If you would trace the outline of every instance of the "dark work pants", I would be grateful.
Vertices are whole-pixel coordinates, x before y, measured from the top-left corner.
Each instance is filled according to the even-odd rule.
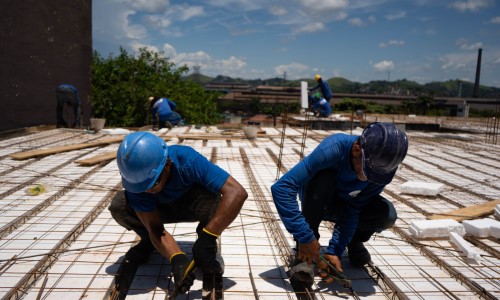
[[[193,222],[200,221],[196,232],[200,232],[210,221],[218,206],[220,201],[220,195],[211,192],[201,185],[196,184],[191,187],[181,198],[172,203],[158,205],[157,209],[164,224],[186,222]],[[124,227],[128,230],[133,230],[143,239],[149,240],[149,233],[140,220],[133,209],[129,205],[126,199],[124,191],[119,191],[112,200],[108,208],[112,216],[118,224]]]
[[[334,222],[347,204],[336,196],[336,171],[328,169],[318,172],[309,182],[305,188],[302,203],[302,211],[306,220],[318,240],[320,236],[318,230],[320,224],[322,220],[326,220]],[[351,242],[366,242],[376,232],[380,232],[393,226],[397,218],[397,214],[395,209],[391,202],[378,194],[372,199],[361,209],[359,223]],[[370,184],[366,190],[379,188],[374,184]]]
[[[56,109],[56,123],[57,127],[66,127],[70,126],[66,122],[63,117],[63,113],[64,105],[66,104],[73,108],[74,116],[74,123],[70,127],[75,127],[80,125],[81,113],[81,109],[78,96],[71,92],[64,89],[59,89],[59,87],[56,91],[57,106]]]

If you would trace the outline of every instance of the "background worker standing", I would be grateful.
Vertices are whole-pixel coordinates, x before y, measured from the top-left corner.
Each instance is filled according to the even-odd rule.
[[[320,249],[318,228],[322,220],[335,221],[335,227],[327,248],[325,257],[338,271],[342,272],[341,256],[347,246],[350,263],[355,267],[363,266],[372,259],[363,244],[376,232],[380,232],[392,226],[397,218],[397,213],[392,203],[380,195],[386,185],[390,183],[399,165],[405,157],[408,149],[407,135],[392,123],[373,123],[366,126],[361,136],[341,134],[334,134],[324,139],[317,148],[278,180],[271,188],[274,201],[281,219],[287,229],[293,236],[297,243],[297,260],[290,272],[290,280],[312,285],[314,276],[313,260],[317,263],[320,277],[325,278],[331,271],[320,258]],[[300,211],[296,198],[298,194],[301,202]],[[329,283],[333,280],[329,278],[324,281]]]
[[[168,98],[150,97],[149,96],[148,100],[150,104],[150,108],[152,116],[152,122],[153,128],[156,128],[156,124],[158,124],[158,129],[165,128],[171,128],[179,123],[182,119],[180,115],[175,110],[177,104]]]
[[[321,76],[318,74],[317,73],[314,77],[314,78],[318,84],[315,86],[309,89],[309,92],[312,93],[319,88],[321,92],[323,98],[329,103],[332,97],[332,92],[327,82],[328,81],[323,81]]]
[[[190,277],[188,282],[181,280],[189,263],[186,253],[182,251],[174,238],[164,227],[165,223],[199,222],[196,231],[198,237],[191,249],[196,266],[206,274],[219,274],[222,279],[223,265],[221,257],[217,260],[217,238],[232,222],[240,211],[244,202],[248,196],[244,188],[224,170],[209,161],[202,155],[190,147],[181,145],[167,146],[164,140],[150,132],[135,132],[126,136],[117,150],[117,162],[125,191],[118,192],[108,208],[116,222],[127,229],[135,231],[142,239],[126,253],[125,257],[130,263],[140,264],[146,262],[154,249],[170,261],[176,288],[183,286],[183,293],[189,289],[194,279]]]
[[[68,127],[68,123],[64,120],[63,113],[64,105],[66,104],[73,108],[74,116],[74,123],[69,126],[73,128],[80,127],[81,115],[81,100],[77,89],[73,85],[69,84],[62,84],[56,87],[56,98],[57,102],[56,113],[56,128],[64,127]]]

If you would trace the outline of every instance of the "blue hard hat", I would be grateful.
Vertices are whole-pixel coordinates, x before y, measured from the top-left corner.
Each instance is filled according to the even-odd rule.
[[[122,185],[128,192],[137,193],[143,192],[151,188],[160,175],[166,163],[168,152],[167,145],[163,139],[149,132],[135,132],[127,135],[119,146],[116,157],[118,166],[122,179]]]
[[[363,171],[368,180],[377,184],[384,185],[390,183],[399,165],[406,156],[408,148],[408,139],[406,134],[393,123],[374,122],[366,126],[360,138],[363,158]]]

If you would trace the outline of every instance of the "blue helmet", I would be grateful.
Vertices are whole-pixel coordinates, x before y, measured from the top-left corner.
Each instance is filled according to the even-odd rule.
[[[135,132],[127,135],[120,145],[118,149],[116,157],[117,163],[122,179],[122,185],[128,192],[137,193],[143,192],[151,188],[160,175],[166,163],[168,152],[167,145],[163,139],[149,132]]]
[[[408,148],[408,139],[406,134],[393,123],[388,123],[376,122],[366,126],[360,138],[363,158],[363,171],[368,180],[377,184],[384,185],[390,183],[399,165],[406,156]]]

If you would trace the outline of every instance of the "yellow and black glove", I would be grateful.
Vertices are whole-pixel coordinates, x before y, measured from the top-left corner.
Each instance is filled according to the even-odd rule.
[[[196,265],[201,268],[205,271],[210,271],[209,269],[213,267],[212,265],[216,258],[217,248],[217,239],[218,235],[212,233],[204,228],[203,227],[203,231],[199,234],[198,238],[192,248],[194,259],[196,261]]]
[[[193,284],[194,280],[196,276],[195,273],[188,269],[189,265],[189,260],[184,252],[178,252],[171,256],[170,260],[172,267],[172,271],[174,278],[175,289],[179,294],[183,294],[187,292]]]

